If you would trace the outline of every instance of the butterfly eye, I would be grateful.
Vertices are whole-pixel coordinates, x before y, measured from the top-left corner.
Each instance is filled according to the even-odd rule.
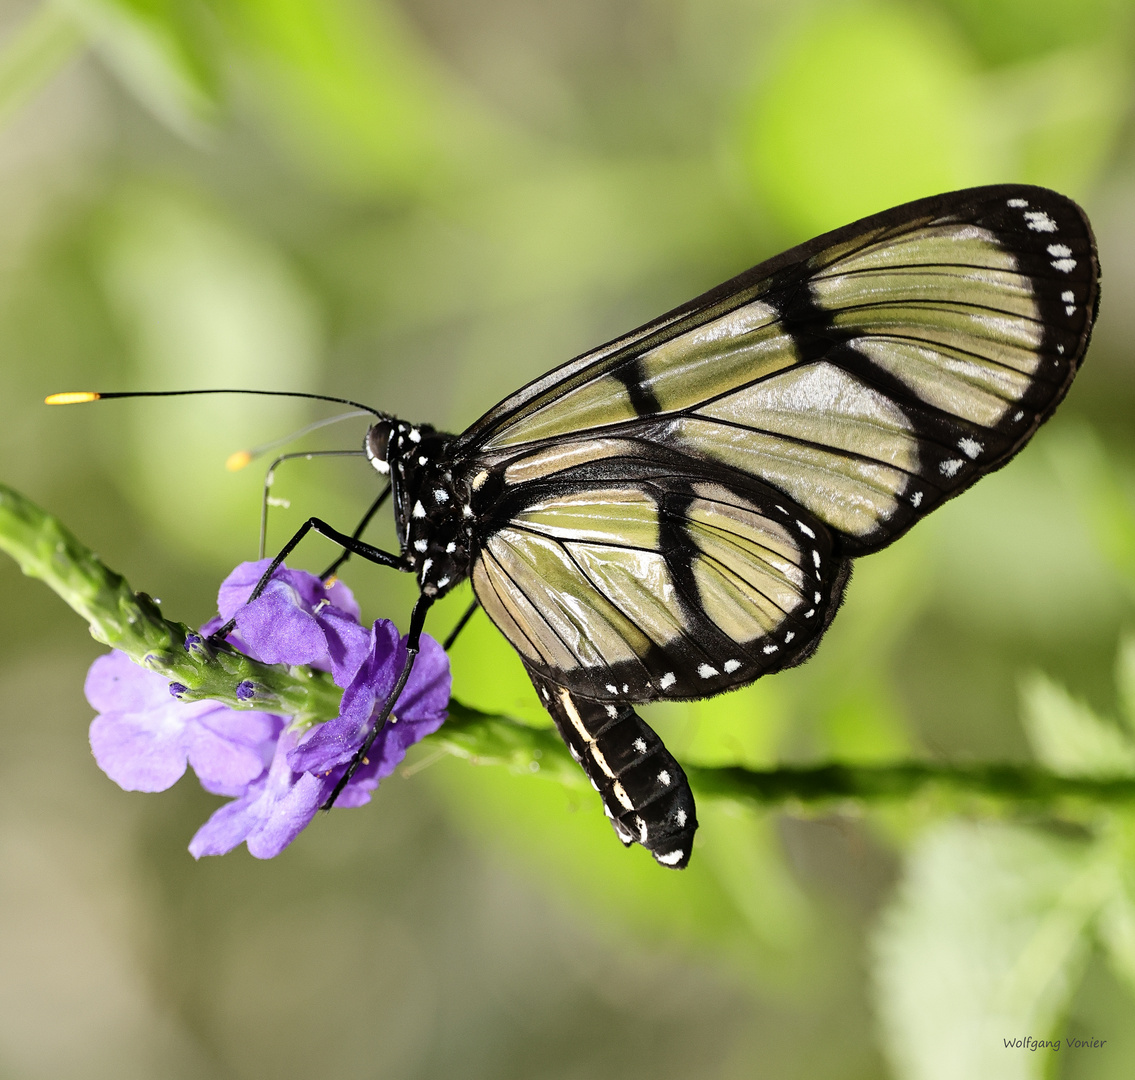
[[[368,429],[364,445],[368,458],[376,470],[381,474],[388,474],[390,469],[388,457],[390,439],[393,432],[393,424],[389,421],[384,420],[375,424]]]

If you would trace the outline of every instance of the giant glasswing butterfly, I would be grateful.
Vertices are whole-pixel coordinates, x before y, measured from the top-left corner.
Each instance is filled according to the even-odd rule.
[[[311,518],[279,554],[278,564],[312,528],[367,560],[415,574],[421,591],[411,617],[408,667],[374,722],[377,734],[407,678],[430,605],[468,577],[480,605],[518,652],[568,748],[595,785],[620,840],[645,845],[663,866],[687,865],[697,824],[693,797],[681,767],[632,707],[639,702],[710,697],[808,659],[839,606],[853,559],[889,545],[926,514],[1014,456],[1062,400],[1085,354],[1098,304],[1099,266],[1089,222],[1078,205],[1050,190],[1002,184],[914,201],[826,234],[767,261],[655,320],[538,378],[455,436],[378,412],[363,445],[372,466],[390,481],[352,537]],[[390,493],[401,551],[391,554],[360,541],[362,528]],[[53,395],[54,402],[167,394]]]

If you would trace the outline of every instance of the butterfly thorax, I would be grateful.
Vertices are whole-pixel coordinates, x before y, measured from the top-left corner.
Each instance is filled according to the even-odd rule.
[[[377,472],[390,477],[398,539],[407,570],[415,574],[423,594],[440,597],[468,576],[472,544],[470,511],[466,499],[454,479],[451,467],[451,448],[455,437],[424,425],[413,425],[392,419],[380,421],[369,429],[365,441],[366,455]]]

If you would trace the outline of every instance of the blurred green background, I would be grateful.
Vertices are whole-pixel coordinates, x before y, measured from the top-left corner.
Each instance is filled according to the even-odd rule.
[[[715,702],[647,710],[679,758],[695,763],[1032,761],[1072,774],[1135,771],[1135,650],[1126,639],[1135,592],[1135,160],[1135,4],[1128,0],[937,0],[883,3],[749,0],[78,0],[0,4],[0,477],[52,511],[178,620],[204,622],[223,574],[256,551],[262,471],[225,472],[225,456],[331,413],[301,402],[193,398],[49,410],[39,404],[49,391],[239,385],[336,393],[457,431],[526,380],[810,235],[907,199],[981,182],[1028,181],[1060,188],[1090,211],[1104,264],[1103,314],[1084,370],[1059,414],[1016,461],[857,570],[844,610],[812,663]],[[693,867],[679,876],[618,845],[590,793],[421,754],[365,808],[322,817],[277,861],[258,863],[244,851],[194,864],[184,847],[217,803],[189,777],[163,796],[122,793],[97,770],[86,745],[85,668],[99,651],[76,616],[0,559],[0,1077],[724,1078],[955,1080],[1131,1077],[1135,1043],[1135,824],[1124,813],[1000,817],[926,800],[874,810],[762,815],[706,800]],[[350,528],[375,491],[365,463],[329,460],[280,468],[269,546],[313,512]],[[479,615],[454,651],[455,695],[479,707],[545,723],[510,651]],[[369,616],[407,617],[414,583],[364,566],[345,574]],[[1104,1047],[1031,1051],[1002,1045],[1021,1037],[1108,1039]],[[362,420],[310,436],[301,447],[356,447]],[[333,552],[313,539],[298,562],[318,571]],[[438,637],[463,605],[459,595],[436,618]]]

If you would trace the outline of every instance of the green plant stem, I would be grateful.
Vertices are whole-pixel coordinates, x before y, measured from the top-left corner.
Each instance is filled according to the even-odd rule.
[[[0,484],[0,548],[8,552],[28,575],[41,579],[89,623],[92,636],[187,689],[177,696],[184,700],[215,699],[233,708],[278,712],[310,724],[336,717],[341,693],[326,674],[306,668],[261,664],[231,649],[209,649],[188,626],[165,619],[154,600],[135,591],[57,521],[16,492]],[[933,793],[951,798],[975,796],[1008,807],[1026,806],[1048,810],[1061,806],[1135,803],[1135,778],[1063,777],[1031,765],[943,765],[911,762],[874,766],[828,765],[760,770],[685,766],[693,789],[701,795],[769,807],[781,805],[817,807],[883,803]],[[515,772],[537,774],[573,786],[586,786],[586,779],[554,732],[483,713],[452,700],[446,724],[426,742],[475,764],[506,766]],[[246,701],[236,693],[241,683],[254,687],[254,696]]]
[[[150,596],[133,591],[123,577],[111,570],[59,522],[15,491],[0,483],[0,547],[15,559],[26,575],[42,580],[89,624],[93,638],[125,653],[135,662],[186,688],[176,696],[183,700],[213,699],[235,708],[290,714],[306,725],[336,717],[341,693],[326,674],[306,668],[262,664],[227,647],[213,649],[187,625],[166,619]]]

